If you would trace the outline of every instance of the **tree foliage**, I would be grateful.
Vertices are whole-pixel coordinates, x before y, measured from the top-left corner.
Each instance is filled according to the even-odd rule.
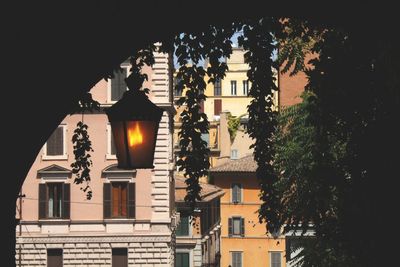
[[[304,249],[297,258],[300,266],[377,266],[389,261],[384,255],[383,244],[388,241],[380,232],[389,225],[393,217],[392,210],[394,206],[390,196],[396,183],[390,178],[395,172],[393,161],[399,144],[396,130],[390,130],[392,121],[398,121],[399,93],[399,81],[395,74],[399,72],[399,52],[394,48],[396,43],[391,36],[375,36],[371,38],[351,28],[324,27],[306,21],[302,29],[315,30],[319,31],[319,37],[310,49],[319,56],[310,61],[312,68],[305,70],[309,80],[302,104],[287,109],[281,114],[275,146],[277,152],[275,166],[279,178],[274,184],[274,189],[281,201],[278,218],[287,231],[301,229],[305,232],[311,225],[316,237],[303,240]],[[298,35],[308,33],[302,30]]]
[[[249,64],[248,77],[252,84],[248,95],[252,98],[248,109],[249,119],[248,132],[253,141],[254,157],[258,165],[257,174],[260,184],[260,198],[262,202],[259,211],[260,222],[265,222],[269,232],[276,232],[283,226],[286,232],[299,229],[306,231],[311,224],[315,235],[304,242],[299,264],[305,266],[379,266],[376,254],[385,239],[379,235],[367,235],[372,231],[383,229],[392,221],[394,187],[391,178],[395,171],[399,132],[390,126],[398,121],[400,60],[398,47],[399,43],[390,35],[381,36],[376,32],[368,34],[350,25],[321,25],[319,20],[272,17],[264,17],[208,26],[201,31],[180,33],[174,40],[163,40],[162,50],[172,53],[173,47],[179,64],[176,89],[185,93],[176,103],[184,108],[181,115],[182,126],[179,134],[181,150],[177,164],[186,177],[187,195],[185,199],[193,209],[200,196],[199,178],[207,174],[209,166],[208,158],[209,150],[200,135],[208,132],[209,123],[207,117],[201,110],[201,102],[207,98],[204,92],[206,85],[224,77],[228,67],[223,59],[232,53],[231,36],[240,30],[239,43],[246,51],[244,60]],[[294,74],[304,70],[309,80],[307,85],[303,103],[285,110],[279,118],[273,107],[272,95],[277,89],[273,69]],[[141,66],[153,64],[154,47],[149,46],[131,59],[133,73],[140,84],[147,78],[141,74]],[[312,66],[308,69],[305,60],[308,53],[313,53],[318,56],[308,63]],[[279,54],[276,62],[270,56],[279,48]],[[201,65],[204,59],[208,60],[208,66]]]

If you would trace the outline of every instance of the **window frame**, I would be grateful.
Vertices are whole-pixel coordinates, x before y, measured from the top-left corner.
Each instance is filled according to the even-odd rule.
[[[62,219],[63,217],[64,209],[63,205],[64,191],[63,187],[64,183],[54,182],[50,182],[46,183],[46,218],[49,219]],[[58,211],[59,215],[60,216],[54,216],[50,217],[50,198],[51,188],[57,188],[56,192],[57,191],[59,190],[61,191],[57,192],[57,196],[56,203],[53,203],[51,208],[53,214],[57,212],[56,211],[55,207],[58,206],[58,202],[60,202],[61,209]]]
[[[272,254],[275,253],[279,253],[280,259],[280,266],[277,267],[282,267],[283,257],[283,251],[273,250],[268,252],[269,254],[269,265],[270,267],[274,267],[273,265],[272,258]]]
[[[230,81],[231,85],[231,95],[233,96],[237,96],[237,80],[232,80]]]
[[[68,160],[67,145],[67,133],[68,129],[67,128],[67,124],[63,123],[58,126],[57,129],[61,127],[62,127],[63,131],[63,154],[61,155],[47,155],[47,145],[48,139],[46,142],[43,147],[42,160]],[[50,135],[49,139],[51,137]]]
[[[231,193],[230,191],[231,198],[230,196],[231,203],[237,204],[242,203],[243,203],[243,185],[240,183],[231,183]],[[234,185],[239,185],[240,189],[240,201],[234,201],[233,197]]]
[[[245,237],[245,218],[240,215],[235,216],[234,214],[233,216],[229,217],[228,220],[228,237],[233,238],[241,238]],[[239,234],[235,234],[234,231],[234,220],[239,220],[240,222],[239,226],[240,230],[239,229],[240,233]]]
[[[236,253],[240,255],[241,263],[239,267],[243,267],[243,251],[236,250],[234,251],[229,251],[230,253],[230,266],[235,267],[233,261],[233,257],[234,253]]]
[[[102,199],[103,203],[103,220],[107,221],[118,220],[136,220],[136,197],[137,193],[136,184],[136,177],[137,173],[136,170],[123,170],[119,169],[115,170],[113,169],[118,165],[112,164],[107,167],[102,171],[102,175],[105,179],[103,186],[103,195]],[[112,183],[120,183],[127,183],[128,188],[127,197],[128,204],[127,209],[127,217],[112,217]],[[134,190],[133,193],[134,198],[130,200],[131,189]],[[106,192],[106,189],[109,195],[105,196]],[[108,185],[111,188],[107,189]]]
[[[39,187],[38,190],[39,195],[38,200],[38,217],[39,221],[46,220],[58,220],[56,221],[65,220],[70,220],[71,212],[71,184],[66,182],[66,179],[58,179],[60,178],[52,179],[41,179],[45,181],[38,184]],[[49,217],[49,184],[59,184],[61,187],[61,209],[59,217]],[[41,186],[45,186],[44,199],[42,193]],[[42,212],[42,208],[44,208],[44,215]]]
[[[231,151],[230,155],[231,153],[230,158],[233,159],[238,159],[239,157],[239,153],[238,149],[231,149]],[[234,152],[233,154],[234,150],[236,152],[235,156],[233,156]]]
[[[107,103],[109,104],[113,104],[117,102],[118,102],[118,100],[116,101],[112,100],[112,86],[111,84],[113,79],[108,79],[107,82]],[[128,77],[131,72],[130,71],[130,67],[131,67],[129,63],[122,63],[120,66],[121,68],[126,69],[127,76],[125,77]]]
[[[214,96],[222,96],[222,79],[216,79],[214,83]]]
[[[129,183],[127,182],[111,182],[111,218],[114,219],[129,218],[128,209],[129,201],[128,197],[129,197],[128,189]],[[117,188],[119,197],[118,200],[118,212],[117,210],[118,215],[114,215],[114,189],[117,184],[118,186]],[[126,201],[122,201],[123,199],[122,195],[123,191],[122,190],[124,186],[125,192],[125,200]],[[123,205],[124,202],[125,202],[125,215],[122,215]]]
[[[177,232],[177,228],[176,231],[176,237],[188,237],[192,236],[192,231],[191,222],[192,216],[187,216],[188,219],[188,234],[186,235],[178,235]],[[181,214],[180,218],[182,219],[183,217],[187,217],[186,216],[182,216]],[[179,228],[179,225],[178,226]]]
[[[248,96],[249,90],[249,80],[242,80],[243,90],[243,94],[244,96]]]
[[[111,146],[112,148],[112,142],[111,142],[113,137],[112,134],[112,129],[110,123],[107,123],[106,129],[107,137],[107,144],[106,159],[109,160],[113,160],[117,159],[116,154],[112,154],[111,151],[112,151]]]
[[[193,267],[193,249],[181,248],[176,248],[176,254],[181,253],[185,253],[189,254],[189,267]],[[175,256],[176,258],[176,255]]]

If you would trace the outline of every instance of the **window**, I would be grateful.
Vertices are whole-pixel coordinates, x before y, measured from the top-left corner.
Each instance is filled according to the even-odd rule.
[[[228,232],[229,236],[244,236],[244,218],[238,217],[233,217],[228,219]]]
[[[111,102],[115,102],[121,99],[125,91],[127,91],[127,86],[125,82],[125,79],[128,75],[128,66],[121,66],[122,70],[122,72],[118,70],[114,71],[114,78],[110,79],[108,84],[109,92],[109,101]]]
[[[234,267],[242,267],[242,252],[231,252],[231,266]]]
[[[232,149],[231,152],[231,159],[238,159],[238,150],[236,149]]]
[[[243,95],[246,95],[247,97],[249,90],[249,84],[248,80],[244,80],[242,81],[243,83]]]
[[[70,184],[62,183],[46,183],[44,184],[39,184],[39,219],[69,219],[70,209]]]
[[[220,99],[215,99],[214,102],[214,115],[216,116],[220,116],[220,114],[222,110],[222,100]]]
[[[209,133],[202,133],[201,135],[201,139],[205,142],[207,143],[207,147],[209,147],[210,143],[210,137]]]
[[[67,159],[66,146],[66,125],[60,125],[52,134],[45,144],[44,151],[43,159]]]
[[[104,214],[104,218],[135,218],[135,184],[126,182],[114,182],[110,183],[105,183],[103,190]]]
[[[62,267],[63,265],[63,250],[61,249],[47,249],[47,266],[50,267]]]
[[[237,82],[236,80],[232,80],[231,83],[231,95],[237,95]]]
[[[116,151],[114,139],[111,128],[110,124],[107,124],[107,153],[106,158],[109,159],[116,159]]]
[[[214,85],[214,96],[221,96],[221,79],[216,79]]]
[[[282,258],[281,254],[283,253],[279,252],[270,252],[270,266],[273,267],[279,267],[283,266],[281,264],[281,256]]]
[[[175,267],[190,267],[190,261],[189,263],[190,254],[187,252],[177,252],[176,255],[175,263]]]
[[[199,107],[200,105],[199,112],[200,113],[204,113],[204,100],[200,100]]]
[[[183,89],[179,90],[175,87],[180,83],[182,79],[179,78],[179,79],[176,77],[174,77],[173,80],[173,90],[175,98],[177,96],[182,96],[182,90]]]
[[[127,183],[113,183],[111,184],[112,188],[112,217],[127,217]]]
[[[188,215],[183,215],[181,214],[180,222],[176,230],[176,236],[188,236],[190,231],[189,232],[190,223],[190,219]]]
[[[127,248],[112,248],[112,267],[128,267],[128,252]]]
[[[232,198],[232,202],[234,203],[238,203],[242,202],[242,185],[238,183],[233,183],[231,187]]]

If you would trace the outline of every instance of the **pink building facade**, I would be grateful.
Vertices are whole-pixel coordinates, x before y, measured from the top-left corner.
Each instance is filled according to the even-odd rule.
[[[116,168],[115,150],[107,117],[103,111],[90,113],[72,115],[65,118],[41,150],[25,179],[21,192],[23,196],[21,206],[18,201],[17,216],[21,224],[17,226],[16,266],[174,266],[175,239],[173,233],[177,216],[175,211],[173,169],[174,164],[172,139],[173,127],[172,121],[174,113],[170,67],[172,61],[167,54],[155,53],[156,62],[154,66],[145,70],[150,80],[143,86],[151,89],[150,98],[154,103],[165,110],[159,128],[155,152],[154,169],[142,169],[129,171]],[[71,172],[71,164],[74,160],[72,138],[76,124],[82,119],[89,126],[88,130],[94,151],[90,153],[93,161],[90,186],[93,192],[92,200],[87,200],[84,192],[80,190],[81,186],[73,183],[75,177]],[[109,107],[119,99],[126,87],[123,81],[129,69],[129,64],[121,64],[124,71],[108,82],[103,80],[91,89],[92,97],[100,102],[103,108]]]

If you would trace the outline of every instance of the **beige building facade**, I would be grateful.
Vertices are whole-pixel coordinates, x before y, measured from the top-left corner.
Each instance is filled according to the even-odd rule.
[[[220,200],[224,193],[222,189],[206,183],[200,183],[202,190],[200,195],[202,200],[197,204],[195,211],[192,215],[190,210],[184,200],[186,193],[186,185],[183,177],[176,176],[176,189],[175,193],[177,210],[180,212],[180,222],[176,231],[176,267],[201,267],[205,266],[220,267],[221,248],[220,243],[221,227],[220,222]]]
[[[151,89],[150,98],[154,103],[165,110],[159,126],[154,162],[154,169],[124,170],[118,169],[110,127],[104,109],[115,103],[126,89],[123,79],[128,75],[129,64],[122,64],[123,72],[117,73],[115,78],[107,82],[102,80],[90,90],[94,98],[101,103],[102,110],[98,112],[72,115],[65,118],[41,150],[29,172],[22,188],[22,205],[17,204],[20,223],[17,227],[16,262],[17,266],[166,266],[174,266],[175,239],[173,234],[178,218],[175,207],[174,194],[173,165],[174,161],[172,139],[173,128],[172,123],[174,113],[170,67],[172,61],[167,54],[155,53],[156,62],[152,68],[144,69],[149,76],[149,80],[145,86]],[[73,183],[75,177],[71,172],[71,164],[74,160],[72,138],[77,122],[83,120],[89,126],[88,130],[94,151],[90,153],[92,162],[90,187],[94,196],[88,201],[86,195],[80,188],[87,185],[77,185]]]

